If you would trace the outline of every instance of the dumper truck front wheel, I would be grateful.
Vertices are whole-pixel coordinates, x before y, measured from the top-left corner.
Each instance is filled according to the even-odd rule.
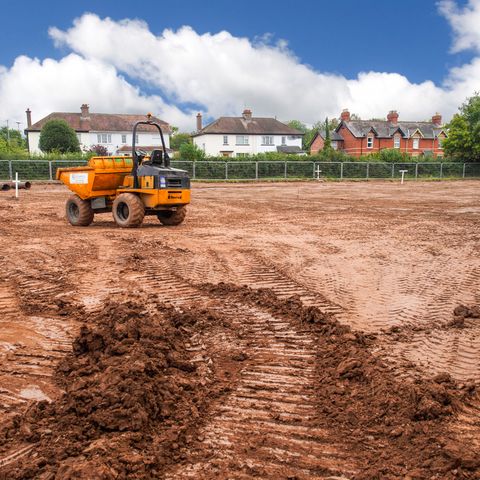
[[[184,220],[186,215],[186,207],[181,207],[175,211],[161,211],[156,214],[161,223],[164,225],[172,226],[181,224]]]
[[[71,225],[76,226],[87,226],[91,224],[94,218],[94,213],[90,201],[86,200],[82,200],[78,195],[71,195],[67,201],[66,206],[66,215],[68,220]]]
[[[112,212],[115,221],[120,227],[129,228],[139,227],[143,221],[145,213],[145,207],[140,197],[132,193],[122,193],[114,200]]]

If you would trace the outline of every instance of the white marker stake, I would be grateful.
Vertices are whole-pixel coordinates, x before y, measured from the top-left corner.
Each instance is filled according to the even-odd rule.
[[[319,169],[319,168],[318,166],[315,172],[316,174],[316,180],[320,180],[320,173],[323,171]]]
[[[408,170],[399,170],[399,171],[401,174],[401,184],[405,183],[404,182],[404,176],[406,172],[407,174]]]
[[[15,182],[15,198],[19,199],[18,198],[18,187],[19,185],[18,172],[15,172],[15,179],[14,184]]]

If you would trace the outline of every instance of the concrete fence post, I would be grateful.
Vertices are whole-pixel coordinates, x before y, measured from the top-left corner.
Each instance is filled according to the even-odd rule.
[[[443,178],[443,163],[440,163],[440,178]]]
[[[341,162],[340,173],[340,179],[343,180],[344,168],[344,164],[345,163]]]
[[[53,179],[52,165],[52,161],[50,161],[48,162],[49,166],[49,176],[51,182]]]
[[[225,162],[225,179],[228,180],[228,162]]]
[[[193,164],[192,167],[192,179],[194,179],[195,181],[196,175],[196,162],[194,161],[191,163]]]
[[[255,164],[255,179],[258,180],[258,161],[256,161]]]
[[[368,181],[369,177],[369,165],[371,164],[367,163],[366,168],[366,178]]]
[[[465,178],[466,167],[466,163],[463,164],[463,169],[462,178]]]
[[[391,177],[394,178],[395,170],[395,163],[392,163],[392,168]]]
[[[10,159],[9,164],[9,177],[10,181],[13,181],[13,169],[12,162]]]
[[[417,181],[418,177],[418,161],[415,165],[415,178]]]
[[[284,165],[284,178],[287,179],[287,163],[285,160]]]

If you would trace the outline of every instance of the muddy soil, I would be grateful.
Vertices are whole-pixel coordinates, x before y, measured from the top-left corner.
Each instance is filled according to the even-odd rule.
[[[148,218],[142,230],[126,231],[115,227],[109,214],[100,214],[90,229],[73,228],[65,223],[63,209],[68,193],[63,187],[35,186],[16,202],[9,193],[0,194],[0,311],[0,415],[3,425],[0,447],[0,478],[85,478],[86,472],[96,472],[92,478],[439,478],[480,478],[477,454],[480,449],[480,319],[480,264],[478,182],[396,184],[387,183],[218,185],[197,185],[186,222],[177,228],[165,227]]]

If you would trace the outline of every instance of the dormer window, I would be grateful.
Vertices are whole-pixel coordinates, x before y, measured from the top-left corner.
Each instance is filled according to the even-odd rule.
[[[417,137],[416,137],[414,138],[413,139],[413,149],[415,149],[415,150],[419,149],[419,140],[421,140]]]
[[[374,141],[374,137],[372,136],[368,136],[367,139],[367,148],[373,148]]]
[[[400,147],[400,135],[398,134],[397,133],[394,137],[394,147],[395,149],[399,149]]]

